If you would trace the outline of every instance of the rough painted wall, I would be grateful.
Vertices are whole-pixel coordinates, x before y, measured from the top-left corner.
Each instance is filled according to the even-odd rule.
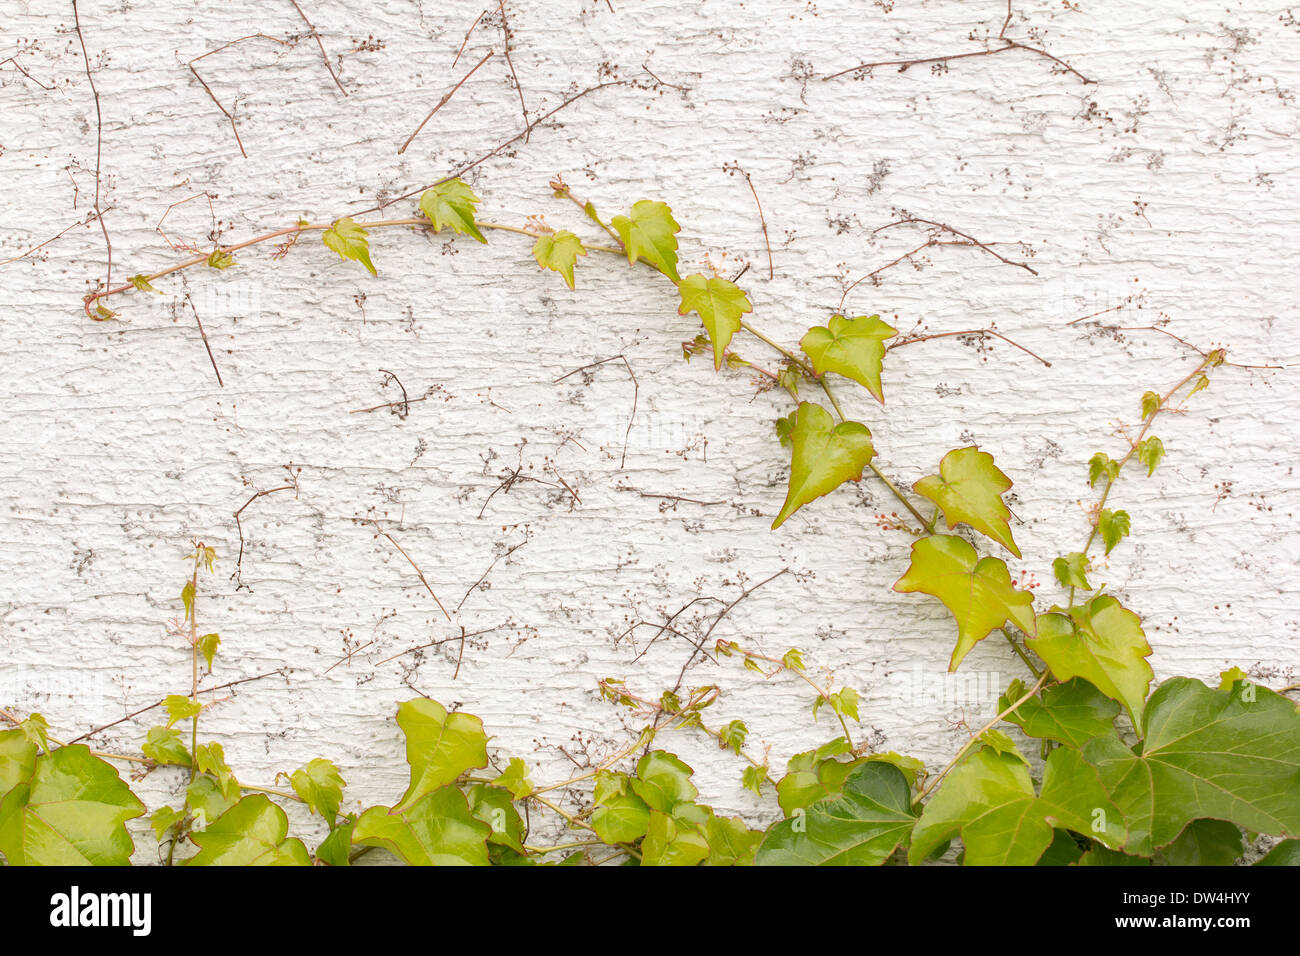
[[[489,245],[392,229],[371,235],[378,280],[308,237],[278,262],[260,245],[223,273],[198,268],[116,301],[117,322],[88,322],[80,301],[105,275],[104,236],[93,222],[3,266],[0,707],[42,711],[65,740],[189,685],[187,650],[170,635],[192,536],[219,549],[218,575],[202,579],[199,619],[224,639],[211,685],[289,667],[292,675],[246,684],[203,717],[242,780],[262,784],[320,754],[340,764],[355,801],[386,802],[404,786],[395,704],[420,692],[481,715],[502,751],[524,755],[545,780],[620,746],[639,723],[598,698],[595,681],[608,675],[653,698],[676,681],[690,645],[642,627],[705,595],[729,602],[747,585],[790,569],[737,605],[713,633],[776,655],[798,645],[815,671],[861,690],[864,738],[942,764],[1019,670],[1007,646],[989,639],[966,659],[971,683],[943,684],[954,629],[938,602],[888,590],[906,565],[908,535],[877,527],[892,500],[872,481],[840,490],[770,533],[788,469],[771,427],[788,404],[745,374],[682,361],[679,343],[696,333],[666,283],[595,254],[579,262],[577,292],[536,268],[523,237],[492,233]],[[990,337],[933,339],[889,354],[884,409],[854,394],[848,408],[873,428],[883,468],[910,483],[958,443],[979,442],[1012,478],[1021,570],[1052,600],[1050,561],[1086,538],[1086,460],[1097,450],[1119,451],[1143,390],[1176,382],[1198,358],[1168,335],[1103,328],[1158,325],[1203,349],[1225,344],[1243,364],[1300,363],[1294,326],[1300,9],[1277,3],[1017,0],[1004,36],[1051,52],[1090,81],[1029,50],[821,79],[859,63],[995,49],[1006,12],[999,2],[774,1],[515,3],[508,5],[512,59],[530,118],[597,82],[637,81],[592,92],[468,174],[487,218],[520,225],[532,213],[595,238],[594,227],[545,185],[557,173],[609,215],[646,196],[668,201],[682,225],[682,271],[741,268],[757,325],[789,344],[838,308],[847,285],[921,245],[932,234],[914,225],[873,232],[905,213],[950,224],[1039,275],[971,246],[931,246],[850,290],[842,307],[927,333],[993,327],[1052,364]],[[81,19],[102,110],[101,199],[117,280],[176,261],[171,244],[233,242],[304,218],[330,220],[435,181],[517,135],[523,124],[495,10],[483,18],[452,65],[480,2],[303,3],[347,96],[341,94],[292,3],[84,2]],[[1208,677],[1235,663],[1274,686],[1295,681],[1298,583],[1296,374],[1229,368],[1159,431],[1169,455],[1153,479],[1123,481],[1115,501],[1134,515],[1134,537],[1095,575],[1146,619],[1156,674]],[[0,0],[0,261],[17,256],[88,216],[95,196],[97,117],[68,3]],[[811,722],[806,687],[704,661],[686,679],[726,688],[715,719],[745,718],[779,769],[793,749],[833,733]],[[736,759],[687,734],[665,741],[696,767],[704,798],[757,820]],[[424,115],[490,48],[497,51],[398,156],[397,149]],[[450,625],[372,518],[407,550],[452,613]],[[107,749],[137,748],[148,722],[125,722],[95,738]],[[141,785],[152,806],[178,797],[179,775],[157,771]],[[289,466],[299,488],[258,497],[241,515],[245,548],[238,582],[236,510],[254,493],[284,485]],[[702,601],[677,620],[687,635],[705,631],[721,604]],[[572,369],[622,354],[640,386],[623,460],[634,386],[618,361],[555,382]],[[408,648],[460,634],[473,631],[455,680],[457,642],[385,661]],[[415,399],[407,414],[351,411],[400,399],[391,371]],[[773,278],[753,195],[731,163],[749,172],[767,218]],[[211,97],[186,63],[250,33],[266,33],[196,63]],[[220,388],[194,320],[198,311],[224,382]],[[746,358],[771,359],[757,342],[736,340]],[[232,112],[247,158],[212,96]]]

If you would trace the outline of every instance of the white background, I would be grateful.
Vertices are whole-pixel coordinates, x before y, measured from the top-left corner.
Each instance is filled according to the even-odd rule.
[[[210,685],[288,667],[292,676],[250,683],[203,714],[240,779],[265,786],[315,755],[334,759],[349,782],[349,806],[391,801],[405,785],[395,703],[421,693],[482,716],[499,752],[525,756],[539,781],[563,775],[622,746],[642,720],[599,699],[596,680],[614,676],[651,699],[675,682],[689,644],[642,629],[702,595],[733,601],[745,584],[791,569],[738,605],[713,633],[776,656],[797,645],[815,675],[862,692],[860,738],[943,765],[1021,669],[1004,642],[985,641],[965,661],[971,685],[942,684],[955,628],[937,601],[888,590],[907,565],[908,534],[877,527],[896,504],[870,479],[809,506],[773,533],[788,467],[771,425],[789,404],[744,374],[681,361],[680,342],[697,332],[663,279],[595,254],[579,262],[576,292],[535,266],[525,238],[494,232],[488,245],[391,228],[371,235],[378,279],[306,237],[280,262],[259,245],[222,273],[197,268],[113,301],[117,322],[88,322],[80,301],[105,275],[104,237],[93,223],[0,268],[4,378],[0,707],[44,713],[63,740],[190,686],[187,648],[170,636],[192,537],[218,548],[218,574],[201,579],[199,622],[224,640]],[[1094,85],[1025,50],[823,81],[856,63],[995,48],[1006,9],[993,2],[516,2],[508,5],[512,58],[531,118],[600,81],[660,79],[672,87],[613,86],[590,94],[469,174],[486,219],[522,225],[529,214],[598,240],[596,228],[546,187],[558,173],[608,217],[643,197],[668,201],[681,225],[682,271],[745,272],[756,325],[789,345],[836,310],[846,285],[926,241],[924,229],[873,230],[907,213],[949,223],[1038,271],[1037,278],[974,247],[932,247],[850,291],[843,308],[928,332],[995,327],[1053,364],[1049,368],[1000,340],[937,339],[889,353],[884,409],[854,388],[848,409],[873,429],[881,465],[903,483],[931,472],[946,449],[977,441],[1015,482],[1013,530],[1044,609],[1057,597],[1050,561],[1086,539],[1086,460],[1099,449],[1120,457],[1144,390],[1172,386],[1199,358],[1167,335],[1068,322],[1105,309],[1100,324],[1162,327],[1244,364],[1300,363],[1294,324],[1300,9],[1260,2],[1017,2],[1006,35],[1062,57]],[[101,192],[118,281],[177,261],[168,239],[210,248],[214,213],[226,244],[296,222],[330,220],[434,181],[510,139],[523,125],[494,9],[452,64],[480,2],[304,3],[348,96],[337,89],[291,3],[83,3],[80,17],[103,108]],[[1242,666],[1273,687],[1293,683],[1297,662],[1296,373],[1222,368],[1182,413],[1158,424],[1169,455],[1154,478],[1125,477],[1112,500],[1132,514],[1134,535],[1093,575],[1144,617],[1157,678]],[[0,260],[16,256],[81,220],[94,206],[97,120],[68,4],[2,0],[0,63]],[[710,721],[744,718],[779,776],[790,753],[836,734],[825,713],[813,724],[807,687],[785,676],[768,682],[732,663],[695,665],[686,683],[724,686]],[[696,736],[661,739],[696,767],[703,799],[760,824],[772,813],[738,788],[742,762]],[[498,555],[518,544],[446,623],[407,562],[366,520],[377,519],[416,561],[450,611]],[[290,43],[250,39],[196,64],[215,95],[234,115],[248,156],[186,62],[256,31]],[[230,578],[240,543],[232,513],[255,492],[280,486],[291,463],[300,487],[258,498],[244,513],[243,590]],[[396,150],[427,112],[491,48],[497,52],[430,121],[403,156]],[[135,750],[159,711],[96,737],[103,748]],[[618,354],[635,370],[640,399],[621,465],[634,388],[620,362],[554,383],[566,371]],[[457,634],[477,630],[453,682],[457,644],[380,663],[403,649]],[[141,786],[152,807],[179,798],[183,775],[157,770]],[[349,412],[401,397],[379,369],[394,371],[416,402],[407,414]],[[721,604],[700,603],[677,620],[687,634],[706,628]],[[751,174],[769,225],[772,279],[753,195],[730,163]],[[219,387],[193,318],[201,316],[226,385]],[[538,481],[492,492],[518,464]],[[738,336],[740,354],[769,365],[765,347]],[[665,503],[636,491],[722,504]],[[135,859],[157,858],[146,832]]]

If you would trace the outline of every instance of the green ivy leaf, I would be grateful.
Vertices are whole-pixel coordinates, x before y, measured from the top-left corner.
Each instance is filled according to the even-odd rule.
[[[1089,591],[1093,590],[1086,577],[1086,572],[1089,566],[1089,560],[1083,552],[1073,552],[1068,555],[1056,558],[1053,563],[1053,570],[1055,578],[1062,587],[1071,588],[1077,588]]]
[[[187,815],[185,809],[177,810],[169,806],[163,806],[149,816],[150,825],[155,834],[156,839],[161,842],[168,831],[174,826],[183,820]]]
[[[1140,442],[1137,451],[1137,457],[1140,463],[1147,467],[1149,476],[1153,474],[1164,455],[1165,451],[1162,441],[1154,435]]]
[[[316,859],[330,866],[349,866],[354,821],[349,817],[346,822],[332,828],[327,836],[317,848],[315,855]]]
[[[1197,379],[1193,387],[1188,394],[1189,398],[1200,391],[1209,387],[1210,381],[1206,375],[1202,374]]]
[[[314,758],[307,763],[304,768],[296,770],[290,775],[290,782],[295,792],[307,806],[310,812],[318,813],[328,822],[332,822],[337,815],[342,801],[342,792],[346,784],[337,767],[332,761],[321,758]]]
[[[1079,749],[1090,739],[1113,732],[1115,719],[1120,709],[1118,704],[1080,677],[1049,686],[1038,695],[1022,703],[1016,711],[1004,719],[1017,725],[1030,737],[1054,740]],[[1017,679],[998,700],[998,712],[1002,711],[1024,695],[1028,688]]]
[[[1152,652],[1145,638],[1138,615],[1124,608],[1115,598],[1103,595],[1094,598],[1086,604],[1065,610],[1057,608],[1038,617],[1038,636],[1027,643],[1045,662],[1060,681],[1081,676],[1104,694],[1124,704],[1135,723],[1142,709],[1153,673],[1146,659]]]
[[[1219,690],[1232,690],[1237,681],[1248,680],[1249,678],[1248,674],[1239,667],[1235,666],[1220,673],[1220,677]]]
[[[1148,391],[1143,394],[1141,401],[1141,406],[1142,420],[1145,421],[1153,416],[1160,409],[1162,402],[1161,396],[1153,391]]]
[[[646,835],[641,845],[642,866],[695,866],[707,858],[710,852],[710,847],[704,833],[699,826],[657,810],[651,810]]]
[[[574,270],[577,257],[588,255],[579,237],[570,231],[561,230],[553,234],[543,234],[538,236],[533,247],[533,255],[540,267],[560,273],[571,290],[575,288]]]
[[[715,277],[709,278],[697,273],[686,277],[677,283],[680,296],[679,315],[685,315],[693,311],[699,315],[712,343],[715,361],[715,370],[721,369],[725,351],[735,332],[741,329],[741,316],[752,311],[752,307],[744,292],[729,280]]]
[[[792,448],[791,474],[786,499],[771,528],[776,529],[792,514],[804,505],[832,491],[846,481],[858,481],[874,453],[870,430],[859,422],[844,422],[834,424],[830,413],[817,404],[801,402],[796,410],[790,433]]]
[[[225,761],[223,747],[220,743],[212,742],[198,745],[194,753],[196,769],[201,772],[211,774],[218,784],[223,795],[227,800],[236,801],[240,795],[240,788],[236,779]]]
[[[37,866],[127,865],[134,846],[124,822],[143,815],[145,808],[110,764],[96,757],[83,745],[65,746],[37,757],[36,746],[25,738],[21,730],[0,733],[0,786],[5,792],[0,804],[0,850],[10,866]]]
[[[286,814],[265,795],[258,793],[243,798],[202,831],[192,834],[191,838],[200,848],[200,852],[186,863],[190,866],[311,866],[311,858],[301,839],[287,838],[288,822]]]
[[[493,829],[471,814],[465,795],[456,786],[448,785],[426,794],[404,810],[379,806],[369,808],[354,822],[353,845],[369,845],[387,849],[410,865],[429,866],[465,865],[489,865],[487,842]]]
[[[488,843],[508,847],[520,854],[527,854],[522,844],[524,834],[523,822],[513,803],[512,793],[505,789],[476,782],[466,790],[466,798],[471,814],[480,821],[488,825],[492,832],[488,838]]]
[[[1129,822],[1130,836],[1126,851],[1145,855],[1174,841],[1191,821],[1205,817],[1229,822],[1256,832],[1288,837],[1300,834],[1300,717],[1293,702],[1258,685],[1238,685],[1234,691],[1213,690],[1197,680],[1175,677],[1161,684],[1151,697],[1141,718],[1146,737],[1140,747],[1132,750],[1115,733],[1089,741],[1082,751]]]
[[[950,662],[950,671],[955,671],[966,654],[995,628],[1011,621],[1029,636],[1036,633],[1032,594],[1015,588],[1011,583],[1009,571],[1002,560],[990,557],[979,558],[974,548],[962,538],[948,535],[934,535],[913,543],[911,564],[906,572],[894,585],[894,590],[905,593],[920,592],[934,596],[944,603],[955,616],[958,626],[958,638]]]
[[[217,819],[233,806],[240,793],[235,788],[233,799],[227,796],[218,782],[209,776],[198,776],[188,786],[186,792],[186,802],[195,816],[194,829],[203,829],[212,821]]]
[[[411,780],[407,792],[394,810],[399,813],[406,811],[426,794],[454,781],[468,770],[487,766],[486,738],[481,721],[478,717],[462,713],[450,713],[437,702],[422,697],[399,705],[397,720],[406,737],[406,755],[411,768]]]
[[[836,314],[830,320],[827,327],[811,327],[799,344],[811,360],[815,372],[819,375],[829,371],[843,375],[866,387],[877,400],[883,403],[881,376],[883,359],[885,352],[884,340],[897,335],[897,330],[882,321],[877,315],[848,318]]]
[[[993,456],[971,446],[949,451],[941,461],[938,475],[931,475],[918,480],[913,487],[917,493],[931,500],[942,509],[950,531],[959,523],[965,523],[1001,544],[1018,558],[1022,555],[1013,539],[1008,522],[1010,512],[1000,496],[1011,489],[1013,483],[994,463]]]
[[[719,745],[721,749],[730,749],[738,756],[743,748],[748,732],[747,724],[740,720],[732,720],[719,731]]]
[[[1089,486],[1095,486],[1098,480],[1104,478],[1113,482],[1119,473],[1119,464],[1104,453],[1096,453],[1089,462]]]
[[[529,778],[526,764],[521,758],[511,757],[508,762],[507,769],[492,782],[497,786],[502,787],[509,791],[515,799],[522,799],[534,790],[534,784]]]
[[[361,263],[375,276],[377,273],[370,256],[368,245],[368,231],[350,217],[343,217],[332,224],[322,235],[324,245],[335,252],[344,260],[352,259]]]
[[[750,766],[745,768],[742,773],[742,785],[744,789],[749,790],[759,796],[762,796],[762,787],[767,778],[766,768],[761,766]]]
[[[719,817],[711,813],[704,829],[705,839],[709,847],[709,855],[703,863],[707,866],[746,866],[753,865],[756,851],[763,837],[763,831],[749,829],[739,817]]]
[[[845,780],[854,767],[863,762],[860,758],[841,761],[838,757],[851,753],[851,748],[844,737],[839,737],[814,750],[793,755],[787,763],[787,772],[777,784],[778,803],[788,818],[796,811],[828,798],[838,796]]]
[[[674,754],[661,750],[647,752],[638,762],[635,775],[631,781],[631,788],[651,809],[671,814],[679,804],[693,801],[699,792],[690,780],[693,770]]]
[[[1254,866],[1300,866],[1300,839],[1290,839],[1281,842],[1275,846],[1262,858],[1256,862]]]
[[[469,186],[458,177],[434,186],[424,192],[419,201],[419,208],[430,221],[434,232],[438,232],[449,226],[454,232],[470,236],[483,243],[487,241],[475,223],[475,206],[480,201]]]
[[[156,726],[149,729],[146,740],[142,747],[142,754],[161,765],[174,765],[189,766],[193,759],[179,731],[172,727]]]
[[[173,694],[166,697],[163,703],[168,713],[168,721],[166,727],[170,728],[179,721],[196,717],[201,711],[202,707],[197,701],[182,695]]]
[[[911,793],[907,778],[895,767],[885,762],[866,762],[855,767],[845,780],[840,796],[814,803],[801,818],[782,820],[769,829],[758,850],[755,862],[759,865],[880,866],[907,839],[916,821],[911,805]]]
[[[641,798],[631,791],[630,781],[626,775],[602,770],[597,774],[594,798],[596,806],[589,821],[600,840],[610,844],[629,843],[641,838],[646,834],[649,821],[650,808]]]
[[[677,271],[677,240],[675,235],[681,228],[673,218],[669,206],[660,201],[640,200],[633,204],[629,216],[618,215],[612,218],[611,225],[620,236],[626,252],[629,264],[634,264],[638,258],[642,258],[676,283],[680,280]]]
[[[909,860],[914,866],[924,861],[934,849],[960,833],[965,848],[964,865],[1033,865],[1052,842],[1055,827],[1088,834],[1113,848],[1123,844],[1126,834],[1119,811],[1109,800],[1096,773],[1075,750],[1059,747],[1047,759],[1041,795],[1036,795],[1024,758],[985,747],[970,756],[951,772],[928,801],[913,832]]]
[[[1129,514],[1123,510],[1102,509],[1098,517],[1098,528],[1105,544],[1105,552],[1107,556],[1119,542],[1130,533],[1131,523]]]
[[[181,596],[184,609],[185,621],[192,619],[195,593],[195,586],[193,580],[186,582],[182,589]]]
[[[1230,866],[1244,853],[1242,832],[1236,825],[1219,820],[1201,819],[1191,822],[1176,839],[1160,852],[1160,861],[1163,865],[1176,866]]]

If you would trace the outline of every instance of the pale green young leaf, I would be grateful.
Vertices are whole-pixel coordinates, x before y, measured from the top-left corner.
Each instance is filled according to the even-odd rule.
[[[1126,609],[1113,597],[1101,595],[1080,606],[1064,609],[1057,608],[1038,617],[1038,635],[1027,642],[1028,646],[1046,662],[1058,680],[1065,681],[1073,677],[1081,677],[1107,696],[1124,704],[1134,722],[1142,712],[1149,684],[1153,675],[1146,658],[1151,655],[1138,615]]]
[[[594,798],[595,808],[589,820],[599,839],[609,844],[630,843],[644,836],[648,827],[650,807],[632,791],[629,778],[624,774],[602,771],[597,774]]]
[[[1220,677],[1219,690],[1231,690],[1236,682],[1249,679],[1249,675],[1239,667],[1235,666],[1220,673]]]
[[[196,717],[201,711],[202,707],[197,701],[182,695],[173,694],[166,697],[163,702],[164,706],[168,713],[168,720],[166,727],[170,728],[179,721]]]
[[[177,810],[169,806],[161,806],[149,816],[150,825],[155,834],[156,839],[161,842],[168,831],[187,816],[185,809]]]
[[[972,446],[949,451],[940,462],[939,474],[927,476],[914,483],[914,491],[936,503],[942,510],[950,530],[960,523],[965,523],[1002,545],[1018,558],[1021,554],[1013,539],[1009,525],[1010,512],[1000,497],[1012,488],[1012,482],[994,463],[993,456]]]
[[[313,758],[302,768],[294,771],[290,776],[290,782],[295,792],[303,801],[311,812],[320,814],[327,822],[332,822],[337,815],[342,799],[342,792],[346,784],[334,762],[321,758]]]
[[[286,814],[264,794],[256,793],[245,797],[201,831],[193,833],[191,837],[201,851],[187,862],[187,866],[311,866],[310,855],[301,840],[287,837],[288,823]]]
[[[199,640],[199,649],[206,660],[209,672],[211,672],[216,652],[221,642],[219,635],[214,632],[202,636]]]
[[[480,200],[468,185],[457,177],[433,186],[424,192],[419,201],[419,208],[430,221],[434,233],[449,226],[454,232],[470,236],[483,243],[487,241],[475,223],[475,207]]]
[[[752,311],[752,307],[744,292],[729,280],[715,277],[709,278],[697,273],[686,277],[677,283],[680,297],[679,314],[685,315],[693,311],[699,315],[712,343],[716,371],[722,367],[725,351],[735,332],[741,328],[741,316]]]
[[[862,759],[839,760],[852,752],[846,739],[841,736],[814,750],[795,754],[787,763],[786,773],[777,783],[778,803],[787,817],[793,815],[796,810],[807,807],[816,802],[839,794],[844,781],[852,770]]]
[[[1089,486],[1095,486],[1098,481],[1104,478],[1112,482],[1119,475],[1119,464],[1104,453],[1096,453],[1089,462]]]
[[[1105,545],[1105,552],[1107,556],[1119,542],[1131,532],[1131,522],[1129,514],[1123,510],[1103,509],[1098,516],[1098,528]]]
[[[234,260],[232,255],[220,248],[216,248],[207,258],[206,263],[209,267],[219,270],[225,270],[234,264]]]
[[[709,848],[709,854],[702,865],[709,866],[746,866],[753,865],[756,851],[763,837],[763,831],[748,828],[742,819],[735,817],[720,817],[711,813],[704,827],[704,835]]]
[[[722,727],[719,733],[719,746],[723,749],[729,749],[739,755],[744,746],[748,731],[747,725],[741,720],[736,719],[731,721]]]
[[[742,771],[742,785],[746,790],[750,790],[758,796],[762,796],[762,787],[767,779],[765,767],[749,766]]]
[[[955,616],[958,627],[958,639],[950,660],[950,671],[954,671],[971,648],[995,629],[1011,621],[1029,636],[1036,633],[1032,594],[1013,587],[1006,564],[1002,560],[990,557],[979,558],[974,548],[962,538],[948,535],[934,535],[915,542],[912,547],[912,559],[908,571],[894,584],[894,590],[905,593],[920,592],[934,596],[944,603]]]
[[[881,377],[883,359],[885,352],[884,340],[897,335],[897,330],[882,321],[877,315],[848,318],[836,314],[830,320],[827,327],[811,327],[800,342],[800,346],[809,357],[815,371],[820,375],[828,371],[843,375],[866,387],[883,404]]]
[[[791,648],[782,656],[782,665],[788,669],[798,671],[803,671],[805,667],[802,657],[802,653],[796,648]]]
[[[651,810],[646,835],[641,845],[642,866],[696,866],[708,857],[710,848],[701,826],[691,822],[684,821],[657,810]]]
[[[817,404],[801,402],[796,411],[790,433],[792,448],[791,474],[786,499],[772,526],[776,528],[802,506],[832,491],[844,482],[860,480],[863,471],[874,454],[870,430],[859,422],[843,422],[835,424],[829,412]]]
[[[584,256],[588,254],[579,237],[570,231],[561,230],[553,234],[543,234],[538,236],[532,250],[534,257],[541,268],[559,272],[570,289],[575,289],[574,269],[578,255]]]
[[[677,270],[677,243],[676,234],[681,228],[672,216],[669,206],[659,201],[640,200],[632,205],[629,216],[617,215],[611,221],[611,225],[618,234],[622,242],[630,264],[634,264],[638,258],[643,258],[650,264],[675,282],[679,281]]]
[[[411,768],[410,786],[395,810],[399,812],[405,811],[426,794],[454,781],[468,770],[487,766],[486,737],[481,720],[477,716],[461,713],[449,713],[437,702],[422,697],[399,705],[397,720],[406,737],[406,755]]]
[[[41,713],[31,713],[28,717],[21,721],[16,729],[23,734],[24,738],[43,751],[49,751],[48,730],[49,726],[46,718]]]
[[[1152,436],[1141,441],[1138,446],[1137,455],[1139,462],[1147,468],[1149,476],[1153,474],[1164,455],[1165,451],[1162,441],[1158,437]]]
[[[335,252],[344,260],[350,259],[360,262],[374,275],[378,274],[372,262],[368,246],[368,231],[350,217],[343,217],[332,224],[322,235],[324,245]]]
[[[527,767],[524,761],[517,757],[510,757],[508,762],[507,769],[498,776],[493,782],[496,786],[502,787],[509,791],[515,799],[521,799],[525,797],[535,789],[533,782],[529,779]]]
[[[175,765],[188,766],[192,761],[192,757],[179,731],[173,727],[156,726],[148,729],[146,741],[142,746],[142,754],[161,765]]]
[[[691,781],[692,769],[674,754],[661,750],[653,750],[644,755],[638,762],[635,775],[630,780],[631,789],[653,810],[672,814],[680,803],[693,801],[699,792]]]
[[[153,286],[145,275],[140,274],[131,276],[129,281],[134,288],[140,291],[149,292],[158,292],[158,290]]]
[[[1062,587],[1069,588],[1078,588],[1090,592],[1092,588],[1086,577],[1086,572],[1089,567],[1089,560],[1083,552],[1073,552],[1068,555],[1056,558],[1053,563],[1053,570],[1055,578]]]
[[[1160,408],[1162,404],[1162,400],[1160,395],[1153,391],[1148,391],[1143,394],[1141,401],[1141,408],[1142,420],[1145,421],[1153,416]]]
[[[195,766],[198,771],[209,774],[215,779],[224,797],[228,800],[238,800],[241,788],[225,760],[223,746],[217,741],[198,745],[194,754]]]

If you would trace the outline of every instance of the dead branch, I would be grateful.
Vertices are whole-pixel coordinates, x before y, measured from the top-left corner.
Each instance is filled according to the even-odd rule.
[[[190,295],[187,291],[186,296],[186,300],[190,305],[196,320],[205,347],[218,381],[219,387],[224,387],[223,381],[200,317]]]
[[[750,189],[757,206],[769,264],[769,279],[774,278],[774,269],[772,253],[766,220],[761,204],[750,174],[737,163],[724,165],[723,169],[731,176],[738,172],[744,177]]]
[[[1052,363],[993,328],[983,328],[906,337],[887,346],[886,351],[905,346],[935,339],[960,336],[993,336],[1024,352],[1043,364],[1047,367],[1051,367]]]
[[[519,98],[525,130],[525,142],[529,142],[531,131],[529,124],[528,114],[521,85],[511,59],[510,50],[510,32],[505,11],[505,0],[498,0],[499,12],[500,12],[504,47],[504,55],[514,81],[514,85]]]
[[[73,0],[74,24],[83,55],[86,75],[94,98],[97,119],[96,128],[96,157],[94,211],[101,226],[106,246],[107,264],[105,288],[112,288],[112,261],[113,253],[112,246],[100,203],[101,189],[103,121],[100,99],[95,83],[87,50],[79,19],[77,0]]]
[[[377,521],[372,521],[378,533],[387,539],[408,562],[416,572],[419,579],[449,622],[451,621],[450,616],[432,589],[419,566],[392,536],[379,525]]]
[[[188,61],[187,66],[217,107],[228,119],[243,157],[247,159],[247,153],[242,142],[233,114],[223,105],[195,67],[197,62],[247,40],[258,39],[265,39],[283,46],[290,46],[290,42],[262,33],[255,33],[235,39]]]
[[[430,111],[397,151],[399,155],[403,154],[414,139],[429,121],[451,98],[470,77],[493,56],[495,51],[489,50],[487,54],[446,93]]]
[[[944,223],[912,216],[907,216],[876,228],[871,234],[872,236],[889,229],[908,224],[924,225],[939,229],[966,241],[980,248],[1005,264],[1023,269],[1035,276],[1040,275],[1037,271],[1024,262],[1009,259],[994,250],[989,243],[985,243],[964,232],[956,229]]]
[[[242,531],[241,513],[255,501],[262,497],[282,491],[293,490],[296,498],[299,490],[298,483],[301,467],[296,472],[292,471],[291,465],[285,465],[285,469],[290,473],[290,483],[270,489],[256,492],[242,505],[233,514],[239,535],[240,545],[235,570],[230,577],[236,581],[236,591],[246,588],[242,581],[242,560],[245,548],[245,538]]]
[[[475,19],[467,31],[451,67],[455,67],[464,51],[470,36],[475,28],[488,11],[483,10]]]
[[[619,468],[625,467],[627,448],[631,430],[636,413],[639,396],[639,384],[631,367],[624,355],[621,354],[590,363],[566,373],[553,381],[553,385],[575,374],[610,362],[621,361],[628,373],[634,386],[634,395],[631,412],[625,433],[624,447]]]
[[[479,578],[467,590],[462,598],[455,608],[458,612],[472,593],[480,587],[498,563],[502,560],[509,558],[514,552],[528,543],[526,540],[511,547],[506,551],[495,558]]]
[[[1094,85],[1098,82],[1088,78],[1068,63],[1043,49],[1027,45],[1006,36],[1012,17],[1011,0],[1008,0],[1006,17],[999,33],[995,39],[1004,45],[1000,47],[975,51],[928,57],[868,62],[821,77],[824,82],[847,75],[870,70],[875,67],[898,66],[900,74],[914,66],[930,64],[946,64],[953,61],[978,57],[993,56],[1015,50],[1022,50],[1047,59],[1058,65],[1087,85]]]
[[[349,94],[343,86],[330,63],[319,34],[313,23],[306,15],[296,0],[290,0],[299,15],[308,26],[310,31],[309,35],[315,39],[325,65],[337,87],[346,98]]]

